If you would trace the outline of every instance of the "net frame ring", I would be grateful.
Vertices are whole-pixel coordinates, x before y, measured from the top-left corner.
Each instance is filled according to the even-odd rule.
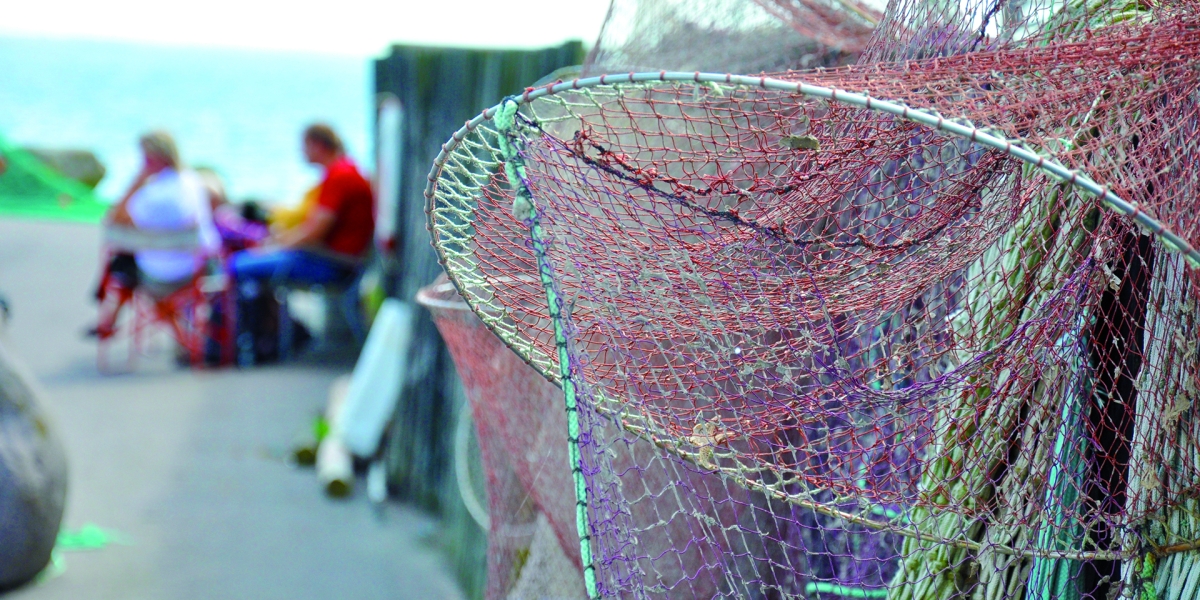
[[[1065,167],[1051,156],[1050,162],[1030,149],[1014,145],[1012,141],[971,126],[965,126],[936,114],[914,109],[911,114],[908,107],[893,102],[873,100],[870,96],[841,91],[841,99],[837,88],[819,88],[801,83],[770,80],[766,77],[753,78],[737,76],[737,85],[780,91],[790,90],[811,97],[826,97],[835,102],[895,115],[901,114],[906,119],[939,131],[943,131],[1019,159],[1051,174],[1068,179],[1071,185],[1108,201],[1110,197],[1123,204],[1111,203],[1109,209],[1130,217],[1159,236],[1175,234],[1167,230],[1166,225],[1145,212],[1138,203],[1124,201],[1111,191],[1107,185],[1101,185],[1089,179],[1087,175]],[[715,81],[706,77],[721,77],[714,75],[668,73],[661,70],[659,73],[628,74],[628,81],[686,81],[689,76],[694,82]],[[553,84],[541,89],[527,89],[521,99],[525,104],[544,95],[553,95],[559,92],[558,84]],[[433,193],[425,195],[433,201],[441,171],[445,166],[445,161],[436,161],[428,179],[434,187]],[[577,78],[570,83],[573,90],[596,84],[594,78],[581,80]],[[1185,243],[1182,247],[1188,257],[1195,254],[1195,250]],[[723,76],[727,83],[734,83],[734,76],[727,74]],[[601,75],[598,80],[601,85],[607,85],[605,75]],[[495,109],[484,110],[482,117],[487,118],[489,111],[494,115]],[[453,138],[456,143],[463,140],[457,133]],[[822,90],[826,95],[813,92]],[[443,152],[448,148],[443,143]],[[752,85],[757,78],[757,86]]]
[[[870,104],[869,110],[891,114],[971,141],[1002,152],[1069,182],[1073,186],[1100,197],[1109,210],[1130,217],[1161,240],[1171,249],[1184,254],[1190,268],[1200,270],[1200,251],[1140,208],[1116,195],[1106,186],[1102,186],[1040,153],[1013,144],[1010,140],[992,135],[975,127],[964,126],[947,120],[941,116],[910,108],[905,105],[831,88],[816,86],[799,81],[789,81],[763,77],[753,77],[699,72],[683,73],[661,71],[657,73],[629,73],[624,76],[627,81],[637,80],[670,82],[674,81],[713,82],[723,81],[728,84],[790,92],[865,108]],[[429,200],[425,212],[433,220],[431,209],[437,200],[438,179],[449,155],[463,138],[454,136],[455,144],[444,144],[429,173],[426,196]],[[519,97],[524,104],[546,95],[554,95],[566,88],[566,84],[556,84],[527,91]],[[611,74],[571,80],[570,89],[576,90],[599,85],[610,85]],[[498,105],[484,110],[473,122],[477,127],[479,122],[495,117]]]
[[[1100,197],[1108,210],[1129,217],[1161,240],[1168,248],[1184,255],[1189,268],[1200,271],[1200,251],[1138,206],[1119,197],[1106,186],[1102,186],[1050,157],[1023,147],[973,126],[966,126],[946,119],[940,115],[910,108],[906,105],[834,88],[811,85],[801,81],[788,81],[761,76],[755,77],[694,71],[688,72],[661,72],[629,73],[623,76],[626,81],[697,82],[718,82],[792,93],[809,97],[824,98],[838,103],[893,115],[1001,152],[1057,177],[1086,192]],[[428,200],[426,210],[432,229],[437,230],[432,208],[437,202],[439,178],[450,154],[465,136],[465,132],[452,137],[453,144],[444,144],[429,173],[425,196]],[[606,73],[598,76],[573,79],[569,84],[555,84],[526,91],[520,98],[521,103],[528,103],[543,96],[554,95],[567,89],[577,90],[597,86],[607,86],[614,75]],[[484,110],[472,123],[477,127],[482,121],[495,117],[500,104]],[[444,263],[446,257],[439,250],[439,256]]]

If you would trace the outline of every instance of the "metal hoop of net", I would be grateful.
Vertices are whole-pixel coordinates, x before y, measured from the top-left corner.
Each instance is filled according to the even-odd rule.
[[[1196,4],[1171,4],[1088,29],[1083,42],[1066,35],[948,56],[761,77],[660,72],[598,77],[541,87],[490,109],[456,133],[436,162],[427,191],[433,239],[451,280],[483,324],[522,359],[563,390],[571,483],[552,491],[575,500],[581,564],[589,595],[629,597],[757,597],[1024,598],[1193,597],[1200,574],[1200,439],[1198,333],[1200,215],[1196,211],[1200,16]]]

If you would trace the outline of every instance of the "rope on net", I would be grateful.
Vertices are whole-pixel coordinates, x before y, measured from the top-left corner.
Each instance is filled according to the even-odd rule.
[[[1089,41],[773,76],[653,72],[584,78],[533,89],[485,111],[453,135],[436,160],[426,192],[435,247],[459,293],[485,325],[528,364],[564,390],[577,532],[588,595],[708,596],[746,593],[934,598],[956,593],[983,598],[1050,597],[1084,586],[1083,566],[1118,561],[1120,569],[1090,590],[1185,590],[1191,563],[1174,559],[1200,547],[1192,499],[1200,479],[1195,430],[1198,240],[1190,165],[1197,122],[1195,13],[1180,9],[1146,26],[1110,27]]]
[[[598,598],[591,544],[591,532],[588,520],[588,494],[579,444],[581,435],[573,371],[568,348],[568,341],[561,313],[563,307],[556,289],[553,266],[547,253],[541,223],[525,173],[522,136],[515,130],[518,102],[510,97],[495,108],[494,119],[507,176],[514,193],[513,215],[528,226],[530,239],[537,262],[537,268],[546,298],[547,311],[553,323],[559,370],[559,384],[563,391],[568,429],[567,437],[569,465],[572,475],[576,500],[576,522],[579,539],[585,586],[589,598]]]

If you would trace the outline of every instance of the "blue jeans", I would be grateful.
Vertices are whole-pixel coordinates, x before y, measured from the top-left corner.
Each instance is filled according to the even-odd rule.
[[[236,253],[231,257],[229,265],[237,296],[237,328],[236,339],[238,365],[245,366],[271,360],[280,355],[280,318],[289,318],[280,313],[272,293],[265,293],[282,284],[293,283],[312,285],[327,285],[349,281],[356,272],[354,268],[338,261],[313,253],[300,250],[276,250],[267,252],[245,251]]]
[[[317,254],[301,250],[276,250],[267,252],[245,251],[236,253],[231,257],[230,266],[234,279],[239,283],[248,279],[256,279],[268,284],[291,282],[314,285],[319,284],[329,284],[344,281],[353,275],[353,268],[337,261]]]

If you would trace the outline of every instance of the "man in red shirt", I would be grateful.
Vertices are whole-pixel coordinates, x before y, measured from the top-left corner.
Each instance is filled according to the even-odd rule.
[[[345,155],[341,141],[329,126],[318,124],[306,128],[304,135],[304,153],[309,162],[323,166],[326,172],[316,204],[300,225],[271,238],[264,248],[236,253],[230,261],[235,279],[266,279],[273,282],[294,281],[311,284],[336,283],[354,273],[374,238],[375,218],[374,197],[369,183]]]
[[[242,338],[250,335],[246,321],[254,311],[249,309],[265,287],[291,282],[311,285],[350,282],[357,273],[374,238],[375,220],[374,197],[369,183],[345,155],[342,142],[328,125],[317,124],[306,128],[303,138],[304,154],[309,162],[324,167],[325,175],[316,204],[301,224],[269,239],[264,247],[235,253],[230,260],[230,269],[237,287],[239,310],[238,345],[240,350],[248,342]]]
[[[334,257],[353,260],[361,257],[370,245],[374,235],[374,202],[370,185],[344,153],[341,141],[330,127],[318,124],[309,127],[304,133],[304,153],[309,162],[324,167],[326,172],[316,204],[302,224],[283,233],[275,240],[282,248],[297,248],[321,251]]]

